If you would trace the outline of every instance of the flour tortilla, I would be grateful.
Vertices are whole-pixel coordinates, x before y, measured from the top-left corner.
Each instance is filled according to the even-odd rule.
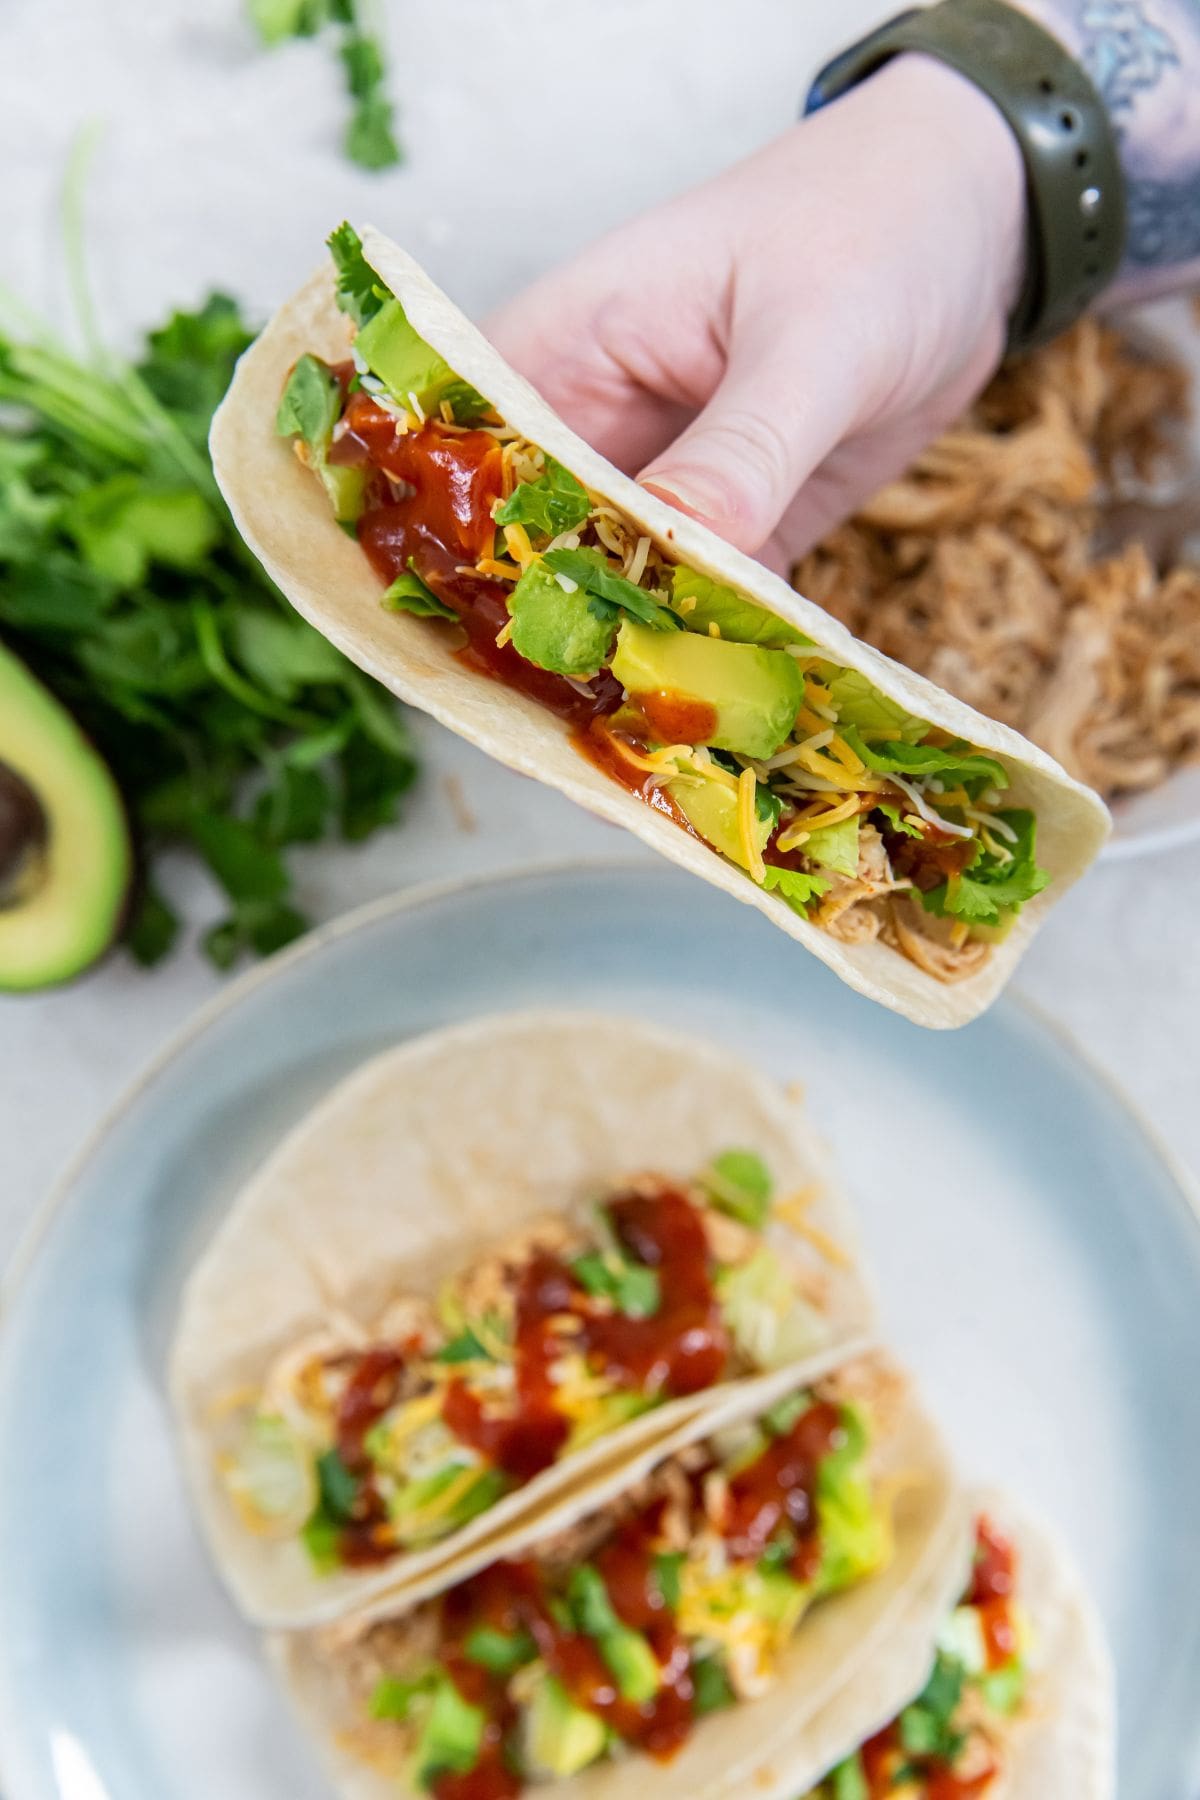
[[[930,1661],[934,1634],[966,1581],[972,1551],[972,1515],[935,1431],[911,1396],[894,1432],[876,1447],[883,1481],[895,1476],[895,1554],[885,1570],[819,1604],[806,1616],[780,1662],[778,1680],[766,1694],[703,1719],[678,1755],[664,1765],[639,1757],[593,1766],[574,1778],[531,1788],[546,1800],[622,1800],[642,1784],[659,1800],[795,1800],[829,1767],[822,1753],[832,1729],[838,1742],[857,1743],[882,1705],[891,1717],[922,1683]],[[304,1722],[312,1730],[337,1793],[345,1800],[418,1800],[418,1791],[391,1772],[378,1772],[352,1757],[339,1740],[356,1718],[350,1686],[343,1676],[337,1643],[319,1632],[274,1637],[268,1647]],[[575,1520],[600,1508],[613,1491],[608,1483],[577,1500]],[[720,1424],[753,1411],[740,1396],[724,1407]],[[656,1462],[688,1440],[682,1432],[649,1460]],[[518,1547],[526,1553],[546,1531],[537,1530]]]
[[[578,1215],[597,1197],[638,1170],[688,1178],[724,1147],[746,1147],[763,1155],[780,1197],[817,1187],[804,1218],[845,1253],[835,1262],[777,1221],[770,1240],[822,1278],[825,1341],[812,1349],[844,1355],[871,1329],[874,1307],[859,1266],[855,1225],[797,1105],[772,1083],[714,1046],[628,1018],[548,1011],[488,1018],[410,1041],[371,1060],[343,1082],[285,1140],[238,1198],[187,1282],[171,1359],[171,1387],[191,1492],[216,1562],[240,1607],[258,1623],[289,1625],[336,1616],[385,1592],[440,1582],[438,1571],[598,1478],[731,1393],[768,1394],[795,1381],[794,1369],[761,1376],[665,1404],[549,1469],[435,1547],[396,1558],[378,1569],[319,1576],[298,1540],[269,1540],[250,1532],[231,1505],[215,1463],[215,1422],[233,1394],[258,1387],[276,1355],[341,1314],[369,1329],[390,1299],[428,1293],[541,1215]]]
[[[824,655],[867,676],[878,689],[916,714],[1003,759],[1012,774],[1011,803],[1037,811],[1039,860],[1053,878],[1049,888],[1025,905],[1012,932],[973,977],[944,985],[883,943],[842,944],[593,766],[570,743],[565,725],[536,702],[463,666],[454,656],[443,625],[382,609],[380,583],[356,542],[335,523],[324,489],[274,430],[275,413],[291,366],[307,350],[334,362],[348,355],[351,327],[335,305],[332,265],[327,263],[278,313],[243,359],[212,428],[211,445],[215,473],[245,540],[295,607],[361,668],[511,768],[538,778],[746,904],[752,904],[862,993],[926,1026],[955,1027],[982,1012],[1003,986],[1042,919],[1095,857],[1110,827],[1103,803],[1036,746],[851,637],[845,628],[756,562],[635,484],[575,435],[398,245],[368,226],[362,233],[367,259],[401,302],[415,329],[513,426],[639,525],[663,552],[742,592],[811,637]]]
[[[1005,1747],[1005,1769],[988,1793],[989,1800],[1115,1800],[1115,1683],[1110,1655],[1097,1614],[1067,1551],[1046,1525],[1005,1494],[979,1489],[968,1497],[972,1517],[983,1511],[1018,1546],[1018,1598],[1031,1627],[1031,1683],[1027,1715],[1014,1719]],[[812,1722],[807,1735],[821,1771],[828,1772],[892,1719],[924,1687],[933,1659],[932,1641],[913,1624],[906,1634],[915,1656],[911,1681],[898,1706],[880,1687],[860,1705],[856,1723],[847,1696],[839,1694]],[[913,1610],[936,1631],[948,1611],[931,1613],[923,1599]]]

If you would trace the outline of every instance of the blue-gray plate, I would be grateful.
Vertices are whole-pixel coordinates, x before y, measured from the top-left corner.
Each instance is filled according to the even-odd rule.
[[[1116,1091],[1030,1010],[1008,1001],[959,1034],[927,1033],[860,999],[761,918],[677,871],[578,866],[411,894],[340,921],[236,984],[185,1033],[112,1117],[47,1213],[10,1281],[0,1352],[0,1771],[7,1800],[315,1800],[327,1790],[201,1550],[175,1468],[162,1377],[179,1283],[222,1208],[280,1133],[340,1074],[387,1043],[471,1014],[538,1004],[602,1006],[696,1030],[807,1090],[811,1118],[832,1144],[861,1210],[892,1337],[916,1370],[970,1474],[1002,1482],[1044,1509],[1073,1544],[1108,1625],[1120,1675],[1121,1800],[1194,1800],[1200,1787],[1200,1225],[1179,1180]]]

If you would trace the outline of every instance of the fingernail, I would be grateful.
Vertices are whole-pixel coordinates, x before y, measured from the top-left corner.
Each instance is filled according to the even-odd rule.
[[[725,517],[728,509],[728,497],[718,492],[701,477],[690,471],[669,471],[661,474],[654,472],[639,476],[639,483],[671,505],[691,516],[707,522]]]

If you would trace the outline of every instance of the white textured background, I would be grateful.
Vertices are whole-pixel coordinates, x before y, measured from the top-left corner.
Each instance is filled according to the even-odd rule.
[[[70,144],[89,119],[103,127],[88,194],[90,261],[102,315],[117,342],[218,285],[261,316],[316,263],[324,234],[341,216],[370,217],[407,244],[470,310],[481,312],[604,226],[716,169],[785,125],[819,62],[885,7],[863,0],[384,0],[409,163],[384,177],[356,173],[335,152],[344,112],[339,69],[327,48],[305,42],[265,55],[256,48],[235,0],[6,0],[0,11],[0,279],[31,303],[62,315],[62,283],[56,198]],[[1200,902],[1200,846],[1099,869],[1053,918],[1019,978],[1127,1087],[1178,1154],[1200,1169]],[[190,950],[148,977],[118,957],[73,990],[0,1003],[0,1257],[109,1101],[221,980]],[[301,903],[319,918],[419,879],[523,864],[536,857],[629,852],[629,841],[485,760],[431,724],[415,721],[425,771],[403,827],[358,850],[323,849],[296,857]],[[191,865],[179,865],[169,885],[209,918],[220,904]],[[463,828],[446,783],[457,781],[477,824]]]

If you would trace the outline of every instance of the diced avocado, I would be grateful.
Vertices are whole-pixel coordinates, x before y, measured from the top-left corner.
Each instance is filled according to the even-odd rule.
[[[680,758],[680,774],[664,782],[662,786],[697,833],[716,850],[743,868],[749,867],[740,829],[737,786],[725,773],[706,768],[703,764]],[[765,848],[773,828],[772,817],[759,818],[756,813],[754,835],[760,853]]]
[[[526,660],[543,669],[576,677],[594,674],[606,662],[613,641],[614,623],[610,608],[597,617],[583,589],[568,593],[543,561],[534,561],[525,569],[508,599],[514,649]]]
[[[132,857],[126,819],[117,787],[104,762],[63,707],[14,656],[0,646],[0,990],[32,990],[68,980],[97,960],[113,942],[121,922],[132,874]]]
[[[436,1683],[430,1708],[416,1746],[413,1769],[415,1785],[420,1788],[428,1787],[437,1775],[446,1772],[465,1773],[473,1769],[479,1757],[486,1725],[486,1713],[463,1697],[447,1674]]]
[[[860,1753],[856,1751],[853,1755],[838,1765],[831,1771],[827,1781],[828,1800],[870,1800],[870,1793]]]
[[[599,1716],[573,1703],[557,1678],[546,1676],[536,1689],[525,1718],[525,1753],[532,1772],[561,1777],[571,1776],[598,1759],[606,1751],[607,1729]]]
[[[796,660],[785,652],[745,645],[688,631],[656,632],[626,618],[621,627],[611,668],[615,677],[653,720],[654,710],[696,714],[694,734],[677,740],[705,744],[754,757],[770,757],[790,734],[804,695],[804,679]]]
[[[340,523],[351,523],[357,519],[362,511],[367,475],[365,467],[333,464],[323,460],[318,466],[320,477],[330,500],[335,519]]]
[[[382,382],[401,405],[409,408],[414,394],[424,411],[436,410],[439,394],[459,380],[444,359],[413,329],[398,300],[391,299],[359,329],[354,346],[357,357]]]
[[[617,1683],[621,1697],[634,1704],[644,1704],[653,1699],[661,1684],[661,1671],[649,1642],[641,1633],[631,1627],[621,1627],[600,1639],[601,1655]]]
[[[770,1173],[761,1157],[756,1152],[732,1147],[714,1157],[697,1178],[710,1203],[720,1211],[757,1230],[764,1225],[769,1214],[773,1184]]]

